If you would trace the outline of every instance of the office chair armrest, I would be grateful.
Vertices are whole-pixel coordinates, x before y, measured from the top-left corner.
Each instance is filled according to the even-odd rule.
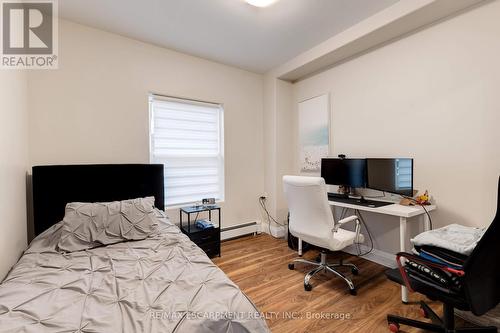
[[[334,224],[332,231],[335,232],[337,232],[340,227],[341,226],[348,223],[356,221],[356,228],[358,228],[359,224],[359,217],[355,215],[348,217],[341,220],[335,223]]]
[[[337,222],[337,226],[338,224],[339,226],[344,224],[359,220],[359,217],[355,215],[354,215],[343,219]],[[359,224],[359,221],[358,222]]]
[[[425,265],[432,268],[437,268],[452,273],[461,277],[465,275],[465,272],[462,270],[453,269],[444,265],[438,264],[434,262],[425,259],[419,256],[412,254],[404,252],[398,252],[396,258],[397,264],[401,275],[404,281],[406,286],[410,292],[413,292],[408,276],[402,262],[401,263],[401,258],[408,259],[417,263]]]
[[[336,223],[335,224],[333,230],[332,230],[334,233],[338,231],[339,228],[343,225],[348,223],[355,222],[355,229],[356,235],[355,242],[358,243],[359,243],[360,228],[360,224],[359,217],[355,215],[342,219]]]

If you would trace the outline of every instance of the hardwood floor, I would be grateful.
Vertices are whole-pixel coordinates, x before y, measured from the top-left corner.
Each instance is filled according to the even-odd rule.
[[[215,263],[240,287],[266,316],[269,327],[274,333],[307,332],[353,332],[368,333],[389,332],[386,321],[386,315],[390,313],[420,319],[418,302],[422,297],[417,294],[410,294],[410,305],[402,305],[400,298],[400,286],[387,280],[384,274],[385,267],[358,257],[342,254],[345,261],[354,263],[359,267],[360,275],[352,277],[358,291],[358,296],[351,296],[344,281],[325,274],[316,275],[312,280],[313,290],[309,292],[304,291],[303,284],[304,273],[312,268],[298,263],[293,271],[288,269],[287,264],[298,255],[287,247],[286,241],[275,239],[265,234],[222,242],[222,257],[214,259]],[[303,258],[312,259],[317,256],[317,251],[308,251]],[[422,332],[419,330],[402,327],[402,332]],[[329,261],[335,261],[341,254],[328,256]],[[440,308],[439,304],[430,302],[431,306],[436,310]],[[346,274],[352,276],[348,268]],[[323,314],[323,318],[316,318]]]

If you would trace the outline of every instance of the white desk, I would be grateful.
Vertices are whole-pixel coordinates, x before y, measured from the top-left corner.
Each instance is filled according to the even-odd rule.
[[[375,213],[399,217],[400,229],[400,252],[406,252],[406,240],[409,239],[407,232],[407,219],[413,217],[424,215],[424,231],[430,230],[430,222],[428,217],[423,208],[419,206],[405,206],[397,204],[393,204],[377,208],[364,206],[353,204],[334,201],[328,201],[331,206]],[[403,285],[402,290],[402,301],[407,304],[408,301],[408,290]],[[437,208],[435,205],[430,205],[425,207],[429,213]],[[302,255],[302,244],[299,239],[299,255]]]

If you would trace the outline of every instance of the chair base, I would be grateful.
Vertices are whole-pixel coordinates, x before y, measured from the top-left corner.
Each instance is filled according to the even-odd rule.
[[[289,269],[294,269],[294,263],[304,263],[315,266],[317,267],[310,271],[305,275],[304,282],[304,288],[307,292],[312,290],[312,286],[310,283],[310,279],[316,274],[320,272],[330,272],[336,275],[342,279],[348,284],[349,290],[352,295],[356,295],[357,293],[356,289],[352,281],[342,273],[335,269],[341,267],[350,267],[353,274],[357,275],[359,271],[356,265],[349,263],[344,263],[341,261],[338,263],[326,263],[326,252],[322,251],[320,257],[320,261],[313,261],[300,258],[294,259],[293,262],[288,265]]]
[[[400,325],[404,325],[416,328],[419,328],[429,332],[454,333],[476,333],[480,332],[485,333],[497,333],[497,327],[481,327],[459,328],[455,328],[454,312],[454,308],[446,304],[443,304],[443,318],[440,318],[425,302],[421,301],[420,304],[421,314],[426,318],[430,318],[431,323],[420,321],[388,314],[387,319],[390,331],[394,333],[399,332]]]

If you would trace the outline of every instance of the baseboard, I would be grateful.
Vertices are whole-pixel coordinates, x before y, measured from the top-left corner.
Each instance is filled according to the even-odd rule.
[[[228,227],[224,228],[221,229],[221,240],[226,240],[236,238],[247,235],[252,234],[260,233],[261,232],[260,223],[256,222],[249,222],[251,223],[246,223],[238,225]]]
[[[389,268],[397,268],[396,259],[396,255],[382,251],[374,248],[371,252],[361,257],[363,258],[379,264]],[[357,246],[349,246],[342,251],[354,255],[358,255],[358,250]],[[360,245],[361,253],[366,253],[371,248],[365,245]]]

